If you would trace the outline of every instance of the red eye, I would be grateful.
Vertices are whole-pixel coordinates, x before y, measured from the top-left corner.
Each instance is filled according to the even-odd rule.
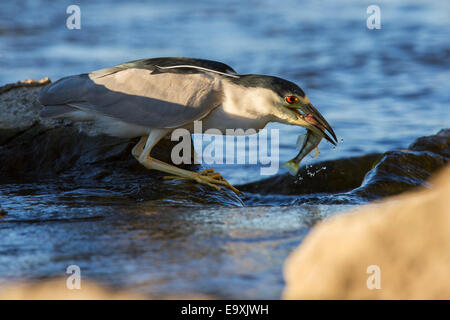
[[[297,102],[298,102],[298,97],[294,96],[287,96],[285,99],[285,101],[289,104],[293,104]]]

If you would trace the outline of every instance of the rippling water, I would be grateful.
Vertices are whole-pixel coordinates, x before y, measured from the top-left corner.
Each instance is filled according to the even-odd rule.
[[[306,158],[306,163],[405,148],[417,137],[432,134],[450,124],[448,84],[450,80],[450,3],[445,1],[380,1],[382,30],[366,29],[366,9],[373,1],[350,0],[342,1],[171,1],[167,2],[115,1],[78,1],[82,14],[82,30],[68,30],[65,25],[67,7],[72,1],[41,1],[1,1],[0,6],[0,84],[47,76],[54,80],[66,75],[82,73],[136,59],[161,56],[189,56],[223,61],[242,73],[257,73],[275,75],[291,80],[300,85],[333,126],[340,141],[336,148],[322,141],[321,154],[317,159]],[[10,184],[2,186],[0,198],[9,215],[0,220],[2,245],[0,257],[0,279],[44,277],[60,274],[69,263],[79,263],[89,276],[113,285],[135,287],[148,294],[190,291],[209,293],[221,297],[248,298],[277,298],[282,287],[281,265],[288,253],[298,244],[314,222],[348,207],[314,205],[285,208],[273,207],[220,209],[214,208],[181,209],[161,207],[152,202],[118,201],[119,193],[110,204],[111,190],[71,189],[57,195],[52,184],[47,191],[44,185]],[[235,185],[261,179],[258,166],[217,166],[224,176]],[[295,142],[302,129],[274,124],[268,128],[280,128],[280,161],[286,161],[296,155]],[[95,202],[89,201],[89,194],[96,198]]]
[[[0,238],[2,242],[0,250],[0,283],[7,280],[44,279],[50,276],[63,276],[68,264],[80,265],[82,276],[113,286],[131,288],[149,296],[158,297],[176,294],[200,293],[219,298],[253,299],[258,298],[279,298],[283,284],[281,267],[287,255],[305,236],[312,225],[325,217],[350,207],[344,206],[310,205],[293,207],[207,208],[175,208],[156,206],[151,201],[137,202],[124,199],[119,200],[107,190],[73,190],[56,195],[45,187],[19,184],[2,188],[10,194],[0,196],[0,203],[7,203],[8,216],[0,220]],[[77,194],[82,196],[74,200]],[[89,192],[90,198],[84,197]]]

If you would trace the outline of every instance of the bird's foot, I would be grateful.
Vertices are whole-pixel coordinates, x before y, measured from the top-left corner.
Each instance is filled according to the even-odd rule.
[[[231,190],[237,194],[242,193],[238,189],[231,185],[227,180],[223,178],[219,172],[215,172],[211,167],[210,169],[206,169],[197,173],[198,172],[192,172],[189,178],[185,177],[175,176],[167,176],[163,177],[164,179],[177,180],[194,180],[199,183],[207,185],[216,189],[217,190],[221,190],[221,186],[225,187]]]

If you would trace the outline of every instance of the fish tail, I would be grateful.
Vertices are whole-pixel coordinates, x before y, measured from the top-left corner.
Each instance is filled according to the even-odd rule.
[[[290,174],[294,176],[298,173],[299,169],[299,163],[292,160],[291,160],[282,164],[282,167],[287,168]]]

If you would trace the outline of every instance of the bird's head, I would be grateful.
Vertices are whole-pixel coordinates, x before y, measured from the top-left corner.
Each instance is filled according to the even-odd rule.
[[[261,89],[254,92],[258,94],[258,99],[266,108],[268,113],[272,116],[274,121],[288,124],[301,126],[322,136],[336,146],[337,139],[333,129],[317,109],[312,105],[307,96],[301,88],[294,83],[277,77],[262,75],[243,75],[235,82],[239,82],[239,85],[249,88]],[[331,138],[327,133],[331,134]]]

